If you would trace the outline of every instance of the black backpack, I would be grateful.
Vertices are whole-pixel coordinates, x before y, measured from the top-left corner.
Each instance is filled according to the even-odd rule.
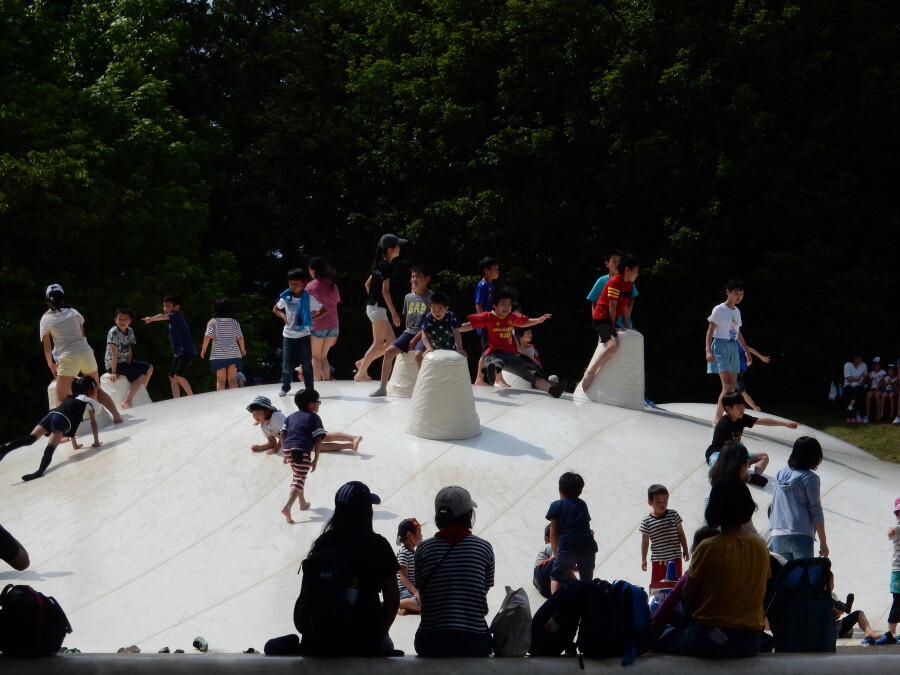
[[[351,577],[350,560],[347,550],[331,547],[315,551],[300,564],[303,574],[300,593],[294,608],[294,623],[297,630],[306,637],[314,637],[325,640],[342,638],[345,642],[354,635],[356,614],[355,607],[358,591],[356,586],[357,580]]]
[[[38,592],[29,586],[8,584],[0,595],[0,651],[3,655],[11,657],[38,657],[56,654],[59,650],[66,635],[71,633],[72,629],[64,612],[55,599]]]
[[[531,644],[529,652],[532,656],[558,656],[563,653],[575,654],[575,636],[586,606],[592,584],[572,579],[563,584],[537,611],[532,619],[531,634]]]
[[[578,634],[577,645],[580,652],[588,658],[622,657],[622,665],[629,665],[636,657],[649,651],[651,640],[650,626],[651,618],[647,594],[643,589],[622,580],[611,583],[595,578],[588,592],[588,598]]]
[[[773,634],[775,652],[836,652],[835,629],[833,615],[834,605],[829,585],[831,575],[829,559],[824,557],[791,560],[782,569],[778,577],[772,598],[765,610]]]

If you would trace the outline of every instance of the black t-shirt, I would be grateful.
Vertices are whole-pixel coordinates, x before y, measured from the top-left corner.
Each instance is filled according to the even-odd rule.
[[[391,264],[386,260],[381,260],[371,275],[371,281],[367,301],[367,305],[376,305],[383,308],[387,307],[383,294],[383,282],[391,278]]]
[[[757,418],[746,414],[734,421],[733,422],[725,413],[716,425],[714,431],[712,442],[706,451],[706,459],[709,460],[709,457],[715,452],[719,452],[727,442],[740,441],[742,437],[742,433],[745,428],[752,428],[757,421]]]

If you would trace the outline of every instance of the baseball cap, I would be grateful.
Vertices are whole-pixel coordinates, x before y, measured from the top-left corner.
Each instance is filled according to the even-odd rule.
[[[400,238],[393,234],[388,233],[382,236],[379,241],[379,249],[385,250],[398,245],[404,246],[408,240]]]
[[[877,356],[872,359],[873,364],[874,363],[880,363],[881,361],[880,357]]]
[[[336,492],[335,499],[335,504],[345,504],[349,506],[359,507],[368,506],[381,503],[380,497],[371,493],[367,485],[358,481],[352,481],[345,484]]]
[[[466,489],[458,486],[447,486],[439,491],[435,499],[435,512],[439,511],[443,508],[448,509],[453,517],[460,516],[467,513],[477,506]]]
[[[63,288],[58,284],[51,284],[47,286],[45,293],[45,297],[49,300],[51,292],[57,291],[64,294]]]
[[[422,525],[418,522],[416,518],[407,518],[400,522],[398,526],[397,537],[397,543],[399,544],[404,541],[408,533],[417,531],[421,529]]]

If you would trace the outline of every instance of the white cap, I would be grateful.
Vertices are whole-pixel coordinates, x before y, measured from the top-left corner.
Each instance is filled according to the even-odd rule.
[[[45,298],[49,299],[51,292],[57,291],[64,294],[63,288],[58,284],[50,284],[46,289],[45,294]]]

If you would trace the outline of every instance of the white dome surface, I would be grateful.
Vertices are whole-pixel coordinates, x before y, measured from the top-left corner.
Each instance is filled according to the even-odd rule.
[[[495,586],[488,596],[492,616],[507,585],[527,588],[534,612],[542,600],[531,584],[533,560],[543,541],[546,508],[557,496],[558,475],[569,469],[582,473],[599,549],[595,576],[647,585],[650,574],[641,572],[639,523],[648,511],[645,488],[658,481],[670,489],[670,507],[681,513],[689,539],[702,520],[703,499],[708,488],[703,453],[711,437],[712,405],[674,404],[661,410],[632,410],[531,391],[473,387],[482,434],[465,441],[424,440],[401,431],[409,416],[410,398],[369,398],[372,383],[319,382],[326,429],[364,435],[360,452],[325,453],[307,482],[308,513],[293,512],[297,523],[289,526],[279,512],[287,498],[291,473],[278,457],[250,453],[249,446],[264,440],[244,408],[256,394],[268,395],[287,413],[294,411],[292,398],[277,399],[277,385],[216,392],[124,410],[126,423],[100,429],[101,449],[89,447],[89,425],[82,425],[81,451],[62,444],[44,478],[23,484],[19,476],[37,468],[44,442],[12,452],[0,465],[0,522],[30,551],[32,566],[22,573],[0,566],[0,582],[29,584],[60,601],[75,630],[65,643],[85,651],[111,651],[132,644],[152,653],[164,646],[189,650],[193,636],[204,635],[213,651],[260,650],[267,639],[294,631],[291,612],[300,584],[297,568],[332,511],[334,491],[347,480],[363,480],[383,501],[375,510],[374,528],[393,544],[399,520],[414,516],[425,522],[425,537],[434,534],[433,499],[438,489],[451,483],[465,486],[479,505],[474,531],[492,543],[496,557]],[[838,594],[856,593],[855,608],[864,609],[878,631],[886,628],[891,545],[887,537],[893,499],[900,495],[900,466],[884,463],[843,442],[817,432],[827,455],[819,471]],[[770,454],[769,478],[785,464],[793,439],[809,429],[754,428],[744,435],[747,446]],[[412,654],[417,617],[399,616],[390,632],[398,648]],[[754,522],[763,529],[772,481],[764,490],[750,488],[760,507]]]

